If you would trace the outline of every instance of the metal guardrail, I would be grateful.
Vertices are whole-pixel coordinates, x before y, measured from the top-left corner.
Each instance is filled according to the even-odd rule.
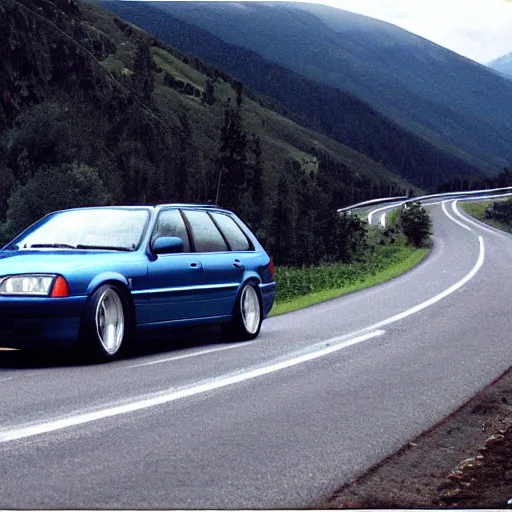
[[[337,212],[344,212],[363,207],[376,205],[388,202],[400,201],[400,202],[397,206],[408,203],[440,198],[449,197],[471,196],[475,196],[499,192],[507,193],[508,192],[512,192],[512,187],[501,187],[503,188],[488,189],[472,191],[458,192],[453,192],[433,194],[415,197],[403,196],[376,199],[362,202],[349,206],[338,209]]]
[[[361,202],[350,206],[341,208],[336,211],[339,213],[353,209],[360,208],[367,206],[375,205],[387,202],[390,202],[408,199],[409,196],[398,196],[396,197],[380,198]]]
[[[411,198],[404,203],[415,202],[430,199],[436,199],[446,197],[474,196],[485,195],[491,193],[501,192],[506,193],[512,191],[512,187],[501,187],[503,188],[488,189],[472,191],[458,192],[453,192],[434,194],[422,196]]]

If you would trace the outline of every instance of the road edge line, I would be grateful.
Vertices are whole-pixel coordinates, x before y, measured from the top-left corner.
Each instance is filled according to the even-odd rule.
[[[446,207],[446,203],[449,201],[443,201],[441,205],[443,211],[447,217],[455,223],[467,230],[471,231],[472,233],[472,229],[468,226],[462,223],[453,217],[448,211]]]

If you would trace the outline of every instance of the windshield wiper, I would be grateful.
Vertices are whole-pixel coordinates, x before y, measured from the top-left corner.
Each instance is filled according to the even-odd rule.
[[[29,248],[62,248],[75,249],[76,247],[72,245],[64,243],[49,243],[47,244],[33,244],[28,247]]]
[[[76,248],[79,249],[83,249],[104,250],[108,250],[121,251],[130,252],[136,249],[132,248],[115,246],[92,245],[78,244],[77,244]]]

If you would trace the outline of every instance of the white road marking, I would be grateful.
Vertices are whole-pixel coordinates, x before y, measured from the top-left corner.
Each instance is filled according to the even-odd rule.
[[[46,375],[48,373],[45,371],[39,371],[35,372],[17,374],[16,376],[14,376],[4,378],[0,378],[0,382],[2,381],[6,381],[15,379],[34,377],[42,374]]]
[[[221,351],[238,348],[243,348],[255,342],[245,342],[234,345],[227,346],[219,348],[210,349],[183,355],[179,356],[175,356],[158,360],[127,366],[122,368],[135,368],[144,366],[148,366],[158,364],[175,361],[188,358]]]
[[[368,224],[371,224],[372,222],[373,215],[379,212],[389,209],[393,209],[399,207],[403,204],[405,203],[401,202],[400,203],[388,205],[380,208],[378,208],[369,212],[368,217]]]
[[[32,377],[44,374],[45,376],[47,373],[47,372],[43,370],[35,372],[27,373],[26,373],[21,376],[26,377]]]
[[[504,237],[508,236],[503,232],[496,229],[491,228],[493,227],[486,226],[471,219],[462,214],[458,209],[457,204],[458,200],[453,202],[452,208],[456,215],[465,221],[481,229],[498,236]]]
[[[479,255],[476,263],[470,272],[459,281],[442,292],[427,300],[403,312],[382,321],[376,323],[360,331],[379,329],[380,328],[403,319],[433,305],[456,291],[469,282],[477,273],[483,265],[485,258],[485,250],[483,237],[479,236]]]
[[[158,395],[124,404],[88,413],[78,414],[73,416],[12,429],[6,428],[0,430],[0,443],[18,440],[71,427],[148,408],[169,403],[181,399],[212,391],[280,371],[330,354],[348,347],[384,335],[385,331],[379,330],[346,340],[346,336],[332,338],[321,343],[322,348],[293,358],[263,367],[244,371],[210,380],[180,389],[170,390]]]
[[[446,216],[455,223],[467,230],[472,231],[472,229],[466,225],[462,223],[456,219],[450,214],[446,208],[446,202],[448,201],[443,201],[442,204],[442,209]]]

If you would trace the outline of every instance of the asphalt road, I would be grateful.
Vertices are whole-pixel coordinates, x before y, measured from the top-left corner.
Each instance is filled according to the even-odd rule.
[[[142,347],[135,356],[105,366],[69,366],[62,362],[34,360],[21,352],[0,352],[0,509],[81,508],[180,508],[303,508],[318,502],[440,420],[512,366],[511,319],[512,237],[459,218],[449,202],[429,207],[435,225],[435,249],[418,268],[383,285],[303,310],[266,320],[257,341],[243,344],[222,344],[217,330],[197,330]]]

